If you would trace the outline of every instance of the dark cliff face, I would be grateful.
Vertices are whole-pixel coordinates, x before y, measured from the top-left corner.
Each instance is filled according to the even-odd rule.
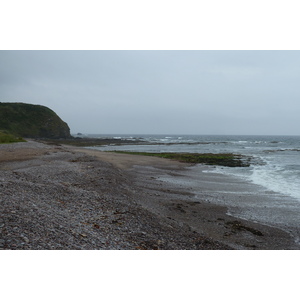
[[[71,138],[69,126],[65,122],[61,120],[57,114],[50,109],[44,106],[21,103],[0,103],[0,129],[8,131],[12,133],[23,137],[34,138]]]

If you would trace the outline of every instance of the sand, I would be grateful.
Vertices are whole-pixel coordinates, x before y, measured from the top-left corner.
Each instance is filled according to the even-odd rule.
[[[295,227],[267,225],[260,222],[238,217],[238,202],[225,201],[228,194],[222,194],[220,185],[228,185],[229,178],[207,173],[207,166],[194,166],[161,158],[111,153],[69,146],[52,146],[32,141],[26,143],[0,145],[0,249],[118,249],[122,250],[133,249],[189,249],[193,250],[258,249],[300,249],[300,245],[295,242]],[[236,190],[235,196],[239,201],[248,199],[246,195]]]

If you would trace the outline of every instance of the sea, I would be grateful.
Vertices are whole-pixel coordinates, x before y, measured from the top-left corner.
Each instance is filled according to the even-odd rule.
[[[135,144],[110,145],[93,148],[102,151],[128,151],[151,152],[174,152],[197,153],[230,153],[241,154],[251,158],[251,163],[250,167],[235,168],[218,166],[211,169],[209,172],[221,173],[238,177],[264,187],[269,190],[296,198],[300,203],[300,136],[288,136],[238,135],[89,135],[89,137],[98,138],[107,138],[124,139],[143,143]]]

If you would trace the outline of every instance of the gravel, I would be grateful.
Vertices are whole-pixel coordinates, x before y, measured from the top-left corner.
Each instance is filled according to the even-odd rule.
[[[67,147],[59,146],[51,146],[31,141],[30,142],[5,145],[0,145],[0,154],[2,158],[0,165],[0,249],[34,250],[85,249],[182,249],[231,249],[225,245],[192,231],[183,224],[171,223],[143,208],[137,201],[142,194],[140,187],[136,186],[132,178],[126,171],[115,168],[112,164],[105,162],[83,153],[74,152]],[[16,159],[4,159],[9,152],[15,152]],[[28,154],[22,161],[22,152]],[[32,149],[33,157],[28,156]]]

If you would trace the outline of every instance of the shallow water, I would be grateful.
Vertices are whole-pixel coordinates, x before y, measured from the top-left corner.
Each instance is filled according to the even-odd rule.
[[[196,199],[202,200],[228,207],[228,214],[244,219],[264,224],[281,228],[292,234],[296,242],[300,243],[300,202],[294,198],[289,196],[285,196],[279,193],[273,192],[263,187],[237,177],[213,172],[211,167],[202,166],[198,165],[179,172],[179,176],[165,175],[158,178],[160,181],[171,183],[177,186],[181,186],[194,193]]]

